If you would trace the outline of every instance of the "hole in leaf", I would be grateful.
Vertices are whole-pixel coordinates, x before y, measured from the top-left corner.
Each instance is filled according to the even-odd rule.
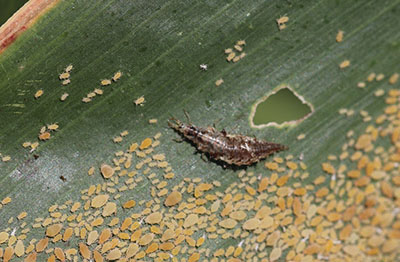
[[[262,128],[268,126],[275,126],[280,127],[297,124],[311,115],[313,111],[313,106],[302,97],[289,87],[285,85],[279,87],[274,91],[262,98],[254,105],[250,116],[251,120],[251,126],[257,128]]]

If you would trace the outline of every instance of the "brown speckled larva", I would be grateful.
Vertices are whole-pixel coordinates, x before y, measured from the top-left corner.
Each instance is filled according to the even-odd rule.
[[[191,124],[184,123],[172,117],[167,124],[186,138],[194,143],[199,151],[206,153],[213,159],[223,161],[230,165],[243,166],[250,165],[263,159],[276,152],[288,149],[286,146],[276,143],[272,143],[247,136],[234,134],[228,134],[224,129],[220,132],[213,127],[201,128]]]

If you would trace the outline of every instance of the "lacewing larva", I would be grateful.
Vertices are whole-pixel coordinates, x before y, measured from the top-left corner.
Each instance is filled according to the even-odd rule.
[[[243,166],[251,165],[263,159],[276,152],[289,149],[285,146],[280,144],[268,142],[263,140],[257,140],[256,138],[237,134],[228,134],[224,129],[220,132],[212,127],[205,127],[207,128],[198,127],[190,123],[188,124],[172,117],[168,123],[168,125],[190,141],[194,143],[198,150],[209,155],[213,159],[223,161],[230,165]]]

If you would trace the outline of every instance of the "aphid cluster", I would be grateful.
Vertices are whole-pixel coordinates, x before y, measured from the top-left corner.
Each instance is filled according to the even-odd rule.
[[[51,133],[49,132],[56,131],[58,129],[59,125],[55,123],[53,124],[47,125],[47,127],[45,126],[42,127],[39,134],[38,138],[43,141],[47,140],[51,138]]]
[[[273,143],[247,136],[234,134],[228,134],[224,129],[220,132],[212,127],[203,128],[190,124],[185,123],[173,118],[168,123],[170,127],[171,127],[181,134],[187,139],[193,142],[199,151],[206,153],[213,159],[223,161],[230,165],[244,166],[253,164],[261,160],[278,151],[286,150],[288,148],[282,144]]]
[[[123,72],[119,71],[115,73],[111,79],[104,79],[100,81],[100,85],[103,86],[107,86],[112,84],[112,82],[116,82],[117,81],[121,78]],[[101,95],[103,94],[103,90],[98,88],[96,88],[91,92],[90,92],[86,95],[87,96],[82,98],[82,102],[87,103],[91,102],[93,98],[97,95]]]
[[[227,54],[226,60],[229,62],[231,62],[235,63],[246,56],[246,54],[243,50],[243,46],[247,44],[246,43],[245,40],[238,40],[234,46],[233,48],[228,48],[224,50],[225,54]],[[238,54],[235,53],[238,52]]]
[[[71,64],[67,66],[64,70],[64,72],[59,75],[59,79],[62,80],[62,85],[67,85],[71,82],[70,79],[70,72],[72,71],[73,67],[73,65]]]
[[[87,103],[92,101],[92,97],[93,98],[97,95],[101,95],[103,94],[103,90],[101,89],[95,88],[94,90],[86,95],[86,97],[82,98],[82,102],[83,102]]]
[[[119,71],[115,73],[111,79],[105,79],[101,80],[101,83],[100,81],[101,86],[106,86],[111,84],[113,80],[114,82],[118,81],[121,78],[122,74],[122,73],[123,72]]]

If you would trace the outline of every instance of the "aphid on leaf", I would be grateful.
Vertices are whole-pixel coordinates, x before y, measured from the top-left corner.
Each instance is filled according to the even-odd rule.
[[[140,96],[142,97],[137,98],[134,102],[136,106],[143,106],[146,101],[145,100],[144,96]]]
[[[206,64],[201,64],[200,67],[201,70],[206,71],[207,71],[208,67],[208,65]]]
[[[70,77],[70,73],[66,72],[65,72],[61,74],[60,73],[59,78],[61,80],[68,79]]]
[[[65,73],[66,72],[68,73],[72,71],[73,67],[73,65],[72,64],[68,65],[65,69]]]
[[[276,152],[288,149],[286,146],[276,143],[272,143],[262,140],[257,140],[256,138],[237,134],[228,134],[224,129],[220,132],[212,127],[202,128],[191,124],[188,116],[185,111],[189,124],[188,124],[174,118],[171,118],[167,124],[187,139],[194,143],[199,151],[206,153],[213,159],[223,161],[230,165],[242,166],[253,164],[261,160]]]
[[[106,86],[111,84],[111,80],[107,79],[103,79],[105,80],[101,80],[101,84],[102,86]]]
[[[59,125],[55,123],[51,124],[46,127],[50,130],[54,130],[53,131],[58,129]]]
[[[35,99],[37,99],[42,96],[44,92],[43,93],[43,89],[42,91],[41,89],[37,91],[34,95]]]
[[[64,93],[61,97],[60,99],[61,101],[65,101],[69,95],[68,93]]]
[[[122,73],[123,72],[119,71],[117,72],[116,72],[112,78],[113,81],[115,82],[121,78],[122,74]]]

